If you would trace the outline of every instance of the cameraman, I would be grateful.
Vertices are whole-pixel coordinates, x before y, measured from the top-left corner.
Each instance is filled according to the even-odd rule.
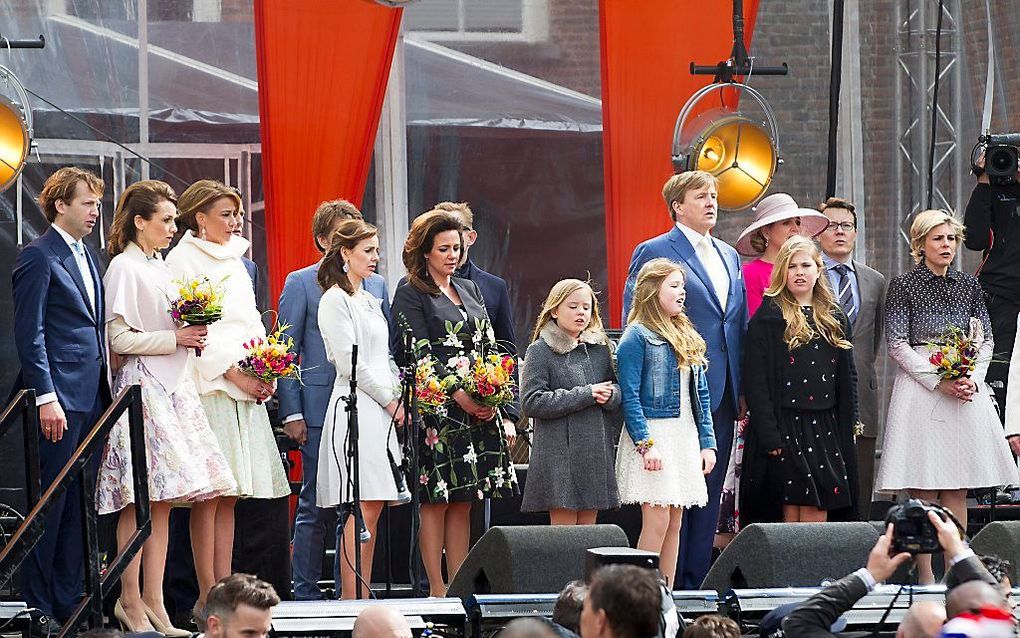
[[[894,525],[890,523],[869,554],[867,565],[827,587],[807,600],[787,617],[782,625],[786,636],[825,638],[833,636],[829,629],[836,619],[850,609],[879,583],[892,576],[899,566],[911,559],[912,555],[908,553],[890,554]],[[928,517],[938,533],[939,542],[947,558],[949,568],[946,578],[959,583],[978,579],[996,587],[995,578],[985,569],[980,560],[962,539],[956,525],[950,520],[942,520],[935,512],[929,512]],[[934,635],[944,619],[932,606],[920,604],[910,608],[897,633],[898,638],[916,638],[927,635]]]
[[[978,181],[966,207],[964,222],[967,230],[964,244],[969,249],[983,252],[983,260],[977,275],[983,290],[986,304],[990,317],[996,353],[988,368],[986,381],[994,387],[1001,383],[1001,388],[994,388],[1001,421],[1006,399],[1006,388],[1009,364],[1009,356],[1013,349],[1017,328],[1017,318],[1020,311],[1020,183],[991,184],[988,176],[983,170],[985,159],[983,154],[975,163],[979,173]]]

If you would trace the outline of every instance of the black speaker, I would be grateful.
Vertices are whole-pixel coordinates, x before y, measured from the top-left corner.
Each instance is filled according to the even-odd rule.
[[[584,580],[588,583],[596,570],[606,565],[623,564],[632,565],[658,571],[659,565],[659,555],[654,552],[625,547],[598,547],[587,550],[584,574]]]
[[[592,525],[588,526],[499,526],[490,528],[471,550],[449,587],[447,596],[464,598],[474,594],[558,593],[568,581],[583,578],[587,550],[596,547],[626,547],[628,543],[626,535],[622,529],[614,525]]]
[[[970,544],[972,549],[979,555],[993,555],[1010,562],[1009,577],[1011,583],[1017,583],[1020,578],[1020,521],[996,521],[988,524],[975,535]]]
[[[863,522],[832,522],[823,524],[797,523],[753,524],[742,530],[723,551],[710,570],[702,586],[703,589],[714,589],[721,593],[733,588],[756,588],[802,586],[817,586],[824,580],[836,580],[865,565],[868,555],[878,539],[879,534],[871,524]]]

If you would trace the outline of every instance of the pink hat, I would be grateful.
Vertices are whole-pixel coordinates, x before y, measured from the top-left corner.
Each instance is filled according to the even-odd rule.
[[[761,200],[754,209],[755,219],[741,234],[736,243],[736,248],[739,253],[746,256],[756,256],[761,254],[751,246],[751,239],[756,231],[775,222],[799,217],[801,221],[801,234],[808,237],[813,237],[824,231],[829,223],[829,219],[823,214],[813,209],[801,208],[788,193],[774,193]]]

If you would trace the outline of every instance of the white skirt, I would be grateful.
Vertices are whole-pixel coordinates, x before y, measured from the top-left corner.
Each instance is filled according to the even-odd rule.
[[[929,391],[900,368],[895,379],[885,427],[881,459],[876,480],[876,491],[895,492],[904,489],[929,490],[979,488],[1014,484],[1018,483],[1018,472],[999,420],[986,388],[982,387],[971,402],[964,403],[935,391]]]
[[[637,503],[688,508],[705,506],[708,501],[707,487],[702,468],[701,453],[697,430],[692,418],[647,419],[648,434],[654,441],[654,447],[663,458],[662,469],[658,471],[644,470],[643,461],[626,429],[621,432],[619,447],[616,459],[616,473],[621,503]]]

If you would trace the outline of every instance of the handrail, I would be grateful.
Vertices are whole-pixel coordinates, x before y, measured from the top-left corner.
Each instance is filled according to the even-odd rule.
[[[83,514],[83,536],[86,559],[85,572],[85,594],[70,618],[66,621],[58,638],[75,635],[83,618],[92,629],[103,625],[103,599],[112,589],[130,562],[139,551],[151,530],[148,476],[140,385],[133,385],[122,390],[110,406],[81,442],[61,471],[34,505],[7,545],[0,550],[0,587],[6,585],[43,533],[44,519],[54,500],[66,491],[77,478]],[[105,573],[101,573],[99,549],[96,498],[96,469],[110,432],[117,421],[126,411],[128,416],[135,508],[136,530]],[[6,411],[0,422],[0,430],[7,415]]]
[[[0,440],[13,428],[20,415],[24,441],[26,495],[27,509],[32,510],[40,498],[41,487],[39,471],[38,412],[36,408],[36,394],[34,389],[23,389],[16,394],[14,400],[8,405],[0,416]]]

